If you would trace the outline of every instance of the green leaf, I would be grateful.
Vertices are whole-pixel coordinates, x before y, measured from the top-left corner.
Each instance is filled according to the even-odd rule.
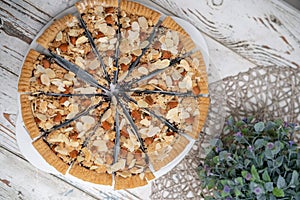
[[[271,192],[273,191],[274,187],[273,186],[273,182],[266,182],[264,186],[266,190],[266,191]]]
[[[277,182],[277,187],[280,189],[284,188],[285,186],[286,188],[286,183],[285,179],[281,176],[279,176]]]
[[[219,157],[220,161],[228,159],[227,158],[228,152],[227,151],[223,151],[219,153]]]
[[[251,173],[253,180],[259,181],[260,179],[259,175],[255,166],[253,164],[251,167]]]
[[[229,117],[228,122],[227,120],[227,124],[230,126],[233,126],[234,122],[233,117]]]
[[[254,144],[255,149],[258,149],[264,146],[266,142],[264,139],[257,139]]]
[[[289,186],[293,188],[297,186],[296,185],[300,184],[299,183],[299,174],[295,169],[292,174],[292,176],[291,180],[289,184]]]
[[[207,185],[208,190],[209,190],[215,187],[215,181],[216,183],[215,179],[210,179]]]
[[[272,150],[272,154],[275,155],[279,153],[282,148],[284,148],[284,144],[282,142],[278,141],[276,141],[274,145],[274,149]]]
[[[228,180],[224,179],[226,180],[221,180],[221,184],[224,186],[228,184]]]
[[[241,184],[239,185],[243,186],[243,178],[241,177],[237,177],[236,179],[235,177],[235,182]]]
[[[242,195],[242,192],[237,188],[234,189],[235,195],[237,197],[239,196]]]
[[[267,159],[273,159],[274,155],[273,156],[272,150],[268,149],[267,148],[266,146],[265,155]]]
[[[258,200],[266,200],[266,196],[264,195],[260,195],[256,197],[257,199]]]
[[[277,125],[273,122],[270,122],[270,121],[266,123],[265,131],[266,130],[267,131],[272,129]]]
[[[254,125],[254,130],[257,132],[262,132],[263,131],[265,127],[264,122],[259,122]]]
[[[241,173],[243,178],[246,178],[246,175],[250,172],[246,171],[242,171]]]
[[[281,167],[282,163],[283,165],[284,156],[278,156],[280,157],[276,158],[275,164],[278,168]]]
[[[219,156],[216,156],[213,158],[213,162],[216,164],[220,163],[219,162]]]
[[[265,169],[263,174],[262,175],[262,179],[267,182],[270,182],[271,180],[269,175],[267,169]]]
[[[230,193],[226,193],[223,191],[222,190],[221,195],[223,198],[229,196]]]
[[[275,187],[272,192],[272,194],[276,197],[284,197],[285,196],[284,193],[283,189],[278,189],[280,188]]]

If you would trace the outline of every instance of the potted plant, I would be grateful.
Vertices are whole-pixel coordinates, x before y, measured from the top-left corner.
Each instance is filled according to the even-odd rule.
[[[207,155],[202,161],[199,167],[199,177],[201,181],[202,190],[207,190],[201,196],[208,200],[213,199],[246,199],[271,200],[279,199],[300,200],[300,183],[299,179],[300,167],[300,151],[298,146],[293,141],[293,135],[298,128],[293,124],[285,123],[279,120],[266,122],[258,121],[253,118],[244,119],[236,122],[230,117],[221,137],[211,142],[212,147]]]

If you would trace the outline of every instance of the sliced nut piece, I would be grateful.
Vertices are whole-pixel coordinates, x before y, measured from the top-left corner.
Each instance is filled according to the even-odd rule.
[[[150,105],[153,105],[154,103],[154,101],[151,96],[146,96],[145,99],[146,103]]]
[[[50,79],[47,74],[42,74],[40,78],[42,84],[48,86],[50,86]]]
[[[71,158],[76,158],[78,154],[78,151],[76,150],[74,150],[69,153],[69,154]]]
[[[148,133],[147,134],[148,137],[152,137],[160,132],[161,129],[158,127],[151,127],[153,128],[148,128],[150,129]]]
[[[80,46],[78,45],[88,42],[88,38],[86,36],[82,36],[77,39],[75,44],[77,45],[75,46]]]
[[[81,119],[82,122],[86,124],[95,124],[95,119],[93,117],[89,116],[82,116]]]
[[[57,146],[57,148],[56,146],[54,150],[58,153],[62,155],[68,156],[69,154],[70,153],[66,150],[68,149],[62,148],[59,146]]]
[[[166,59],[162,60],[159,60],[152,64],[155,68],[162,69],[168,67],[170,64],[170,60]]]
[[[54,122],[58,123],[61,122],[62,118],[62,115],[58,112],[54,118]]]
[[[67,53],[68,48],[68,44],[64,43],[63,45],[62,43],[59,47],[60,50],[65,53],[66,51]]]
[[[136,159],[132,159],[134,160],[131,160],[130,165],[129,163],[128,169],[132,169],[130,168],[134,167],[135,163],[136,163]]]
[[[120,159],[120,160],[111,166],[111,170],[114,172],[125,168],[126,160],[124,159]]]
[[[144,108],[148,107],[147,101],[146,103],[144,100],[138,100],[137,104],[138,104],[139,107]]]
[[[106,129],[106,131],[111,129],[111,124],[109,122],[105,121],[102,122],[102,127],[103,127],[105,131]]]
[[[138,20],[139,25],[143,30],[147,30],[148,28],[148,22],[146,18],[144,17],[139,17]]]
[[[196,86],[198,85],[194,86],[192,90],[193,94],[198,95],[200,94],[200,90],[198,86]]]
[[[36,113],[36,117],[40,120],[42,121],[46,121],[47,119],[46,115],[38,113]]]
[[[61,41],[63,37],[62,32],[61,30],[56,36],[55,40],[57,41]]]
[[[149,121],[149,120],[145,118],[144,120],[143,118],[140,122],[140,124],[145,125],[143,126],[149,127],[151,125],[151,121]]]
[[[143,168],[139,168],[135,167],[131,169],[130,168],[130,172],[134,174],[139,174],[143,172],[145,170]]]
[[[138,72],[144,75],[148,74],[149,72],[147,68],[143,67],[139,67],[138,70]]]
[[[49,68],[50,66],[50,64],[49,59],[48,61],[45,57],[42,61],[42,64],[44,68]]]
[[[76,41],[78,39],[75,37],[70,36],[70,41],[72,45],[76,45]]]
[[[106,143],[106,141],[102,140],[96,140],[93,142],[93,146],[94,146],[98,147],[98,151],[101,151],[106,152],[108,149]]]
[[[55,72],[51,69],[50,68],[46,68],[45,71],[45,75],[46,73],[48,77],[51,78],[55,78],[56,76]]]
[[[106,7],[105,10],[106,13],[114,13],[114,7]]]
[[[112,15],[109,15],[105,17],[105,20],[107,24],[114,25],[115,23],[113,18]]]
[[[101,119],[101,122],[103,122],[107,120],[112,114],[112,110],[110,109],[108,109],[103,115]]]
[[[179,112],[178,107],[176,107],[168,111],[167,115],[166,116],[167,119],[175,122],[180,123],[179,114]]]
[[[162,51],[162,59],[168,59],[172,57],[172,55],[170,51],[164,51],[166,50]]]
[[[179,66],[184,68],[187,72],[190,71],[190,67],[188,62],[184,59],[183,58],[180,62]]]
[[[137,22],[133,22],[131,26],[131,29],[134,31],[140,31],[140,27],[138,23]]]

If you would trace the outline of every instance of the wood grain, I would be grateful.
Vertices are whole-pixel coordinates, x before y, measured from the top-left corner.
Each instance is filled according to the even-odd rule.
[[[198,1],[195,4],[193,0],[183,1],[177,0],[173,1],[167,0],[151,0],[168,8],[172,6],[172,11],[175,15],[182,16],[193,24],[206,35],[212,38],[222,45],[256,65],[271,66],[269,65],[300,67],[300,47],[299,28],[300,20],[298,11],[287,6],[278,0],[263,0],[258,3],[251,1],[234,0],[230,1],[218,1],[214,0]]]

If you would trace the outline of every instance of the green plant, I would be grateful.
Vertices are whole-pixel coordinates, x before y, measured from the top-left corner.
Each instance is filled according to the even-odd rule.
[[[253,117],[236,122],[230,117],[225,128],[227,134],[224,134],[220,139],[216,139],[211,142],[212,147],[208,154],[202,161],[199,167],[199,174],[202,189],[206,189],[213,193],[213,195],[202,195],[206,200],[215,199],[246,199],[271,200],[279,199],[300,200],[300,183],[299,179],[300,167],[300,152],[299,148],[293,141],[293,135],[296,130],[295,125],[282,122],[283,121],[266,122],[256,121]]]

